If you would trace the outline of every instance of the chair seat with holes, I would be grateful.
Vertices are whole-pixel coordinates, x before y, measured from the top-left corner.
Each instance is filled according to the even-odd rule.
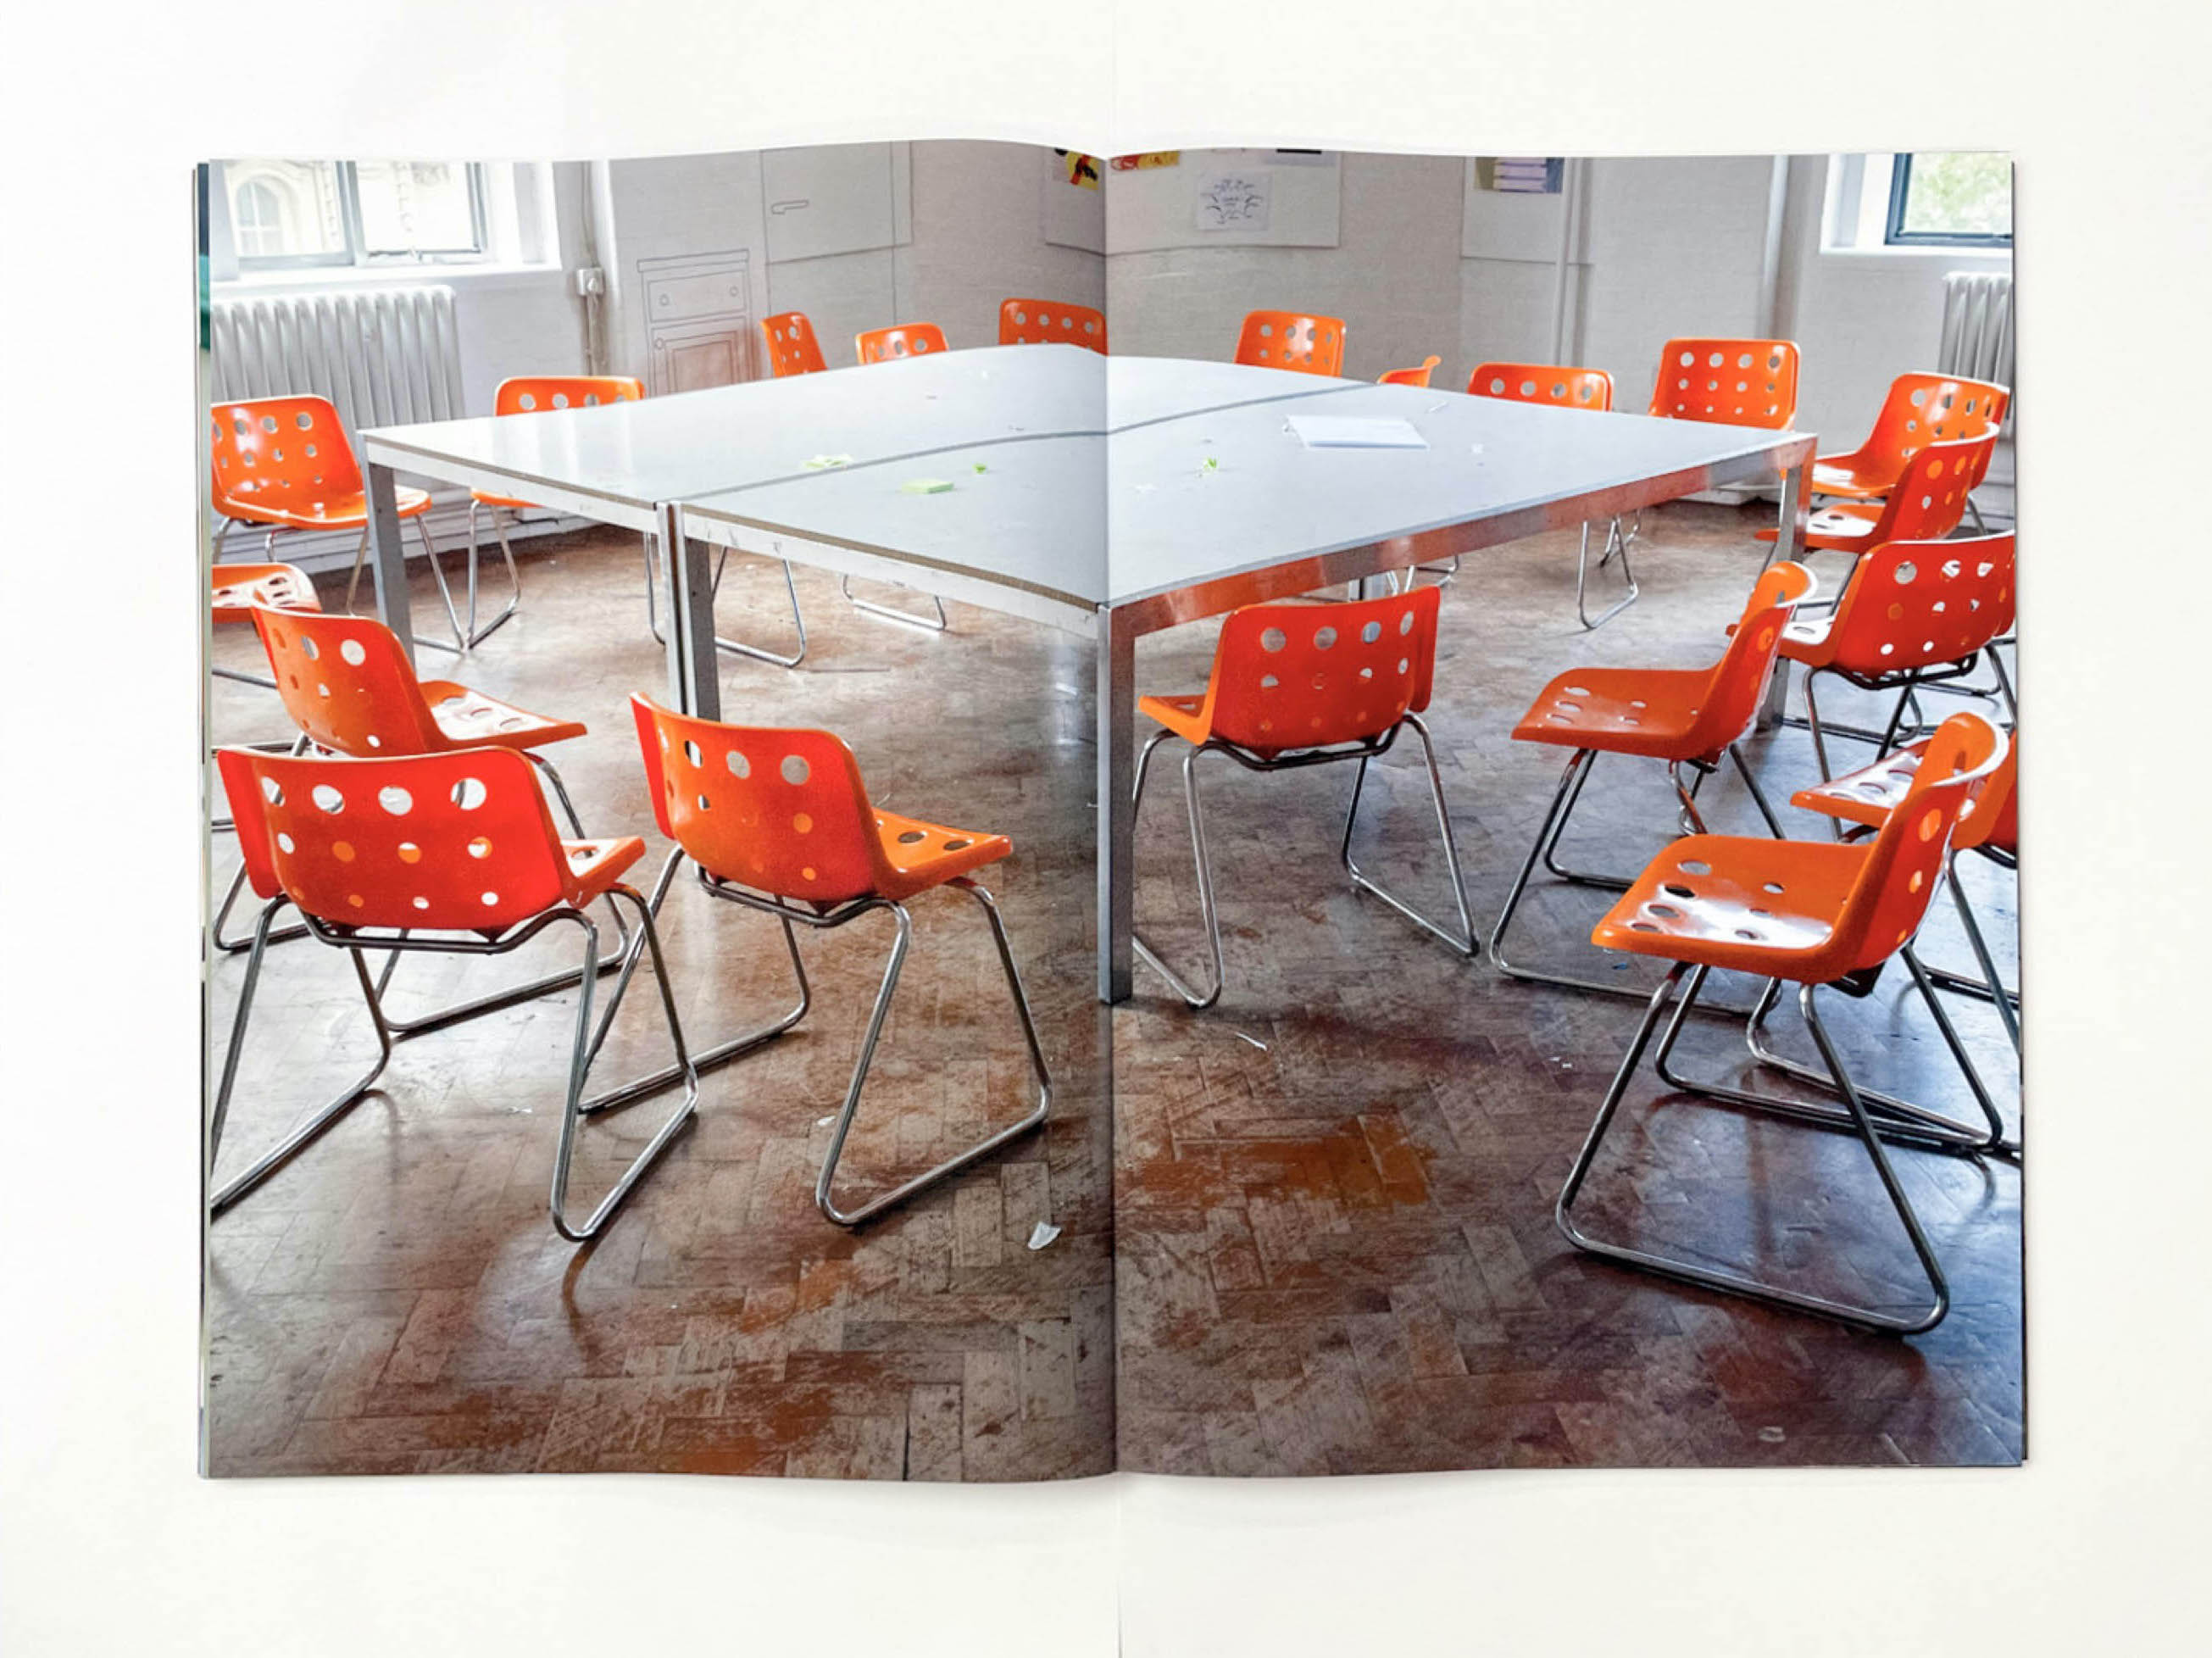
[[[1816,550],[1858,550],[1870,544],[1882,514],[1880,507],[1844,501],[1825,507],[1808,514],[1804,539],[1807,549]],[[1765,543],[1778,540],[1778,528],[1770,525],[1756,531],[1756,538]]]
[[[1851,962],[1827,973],[1818,964],[1835,931],[1835,921],[1866,864],[1869,849],[1861,844],[1700,835],[1680,839],[1654,860],[1592,932],[1592,942],[1603,948],[1795,981],[1839,977],[1859,964]]]
[[[582,722],[562,720],[526,711],[454,682],[425,681],[419,686],[445,747],[467,747],[491,745],[526,749],[587,734]]]
[[[367,523],[366,494],[356,489],[310,500],[272,495],[258,495],[250,490],[224,494],[214,502],[215,509],[224,516],[273,526],[299,529],[362,529]],[[404,520],[428,512],[432,501],[428,492],[406,486],[395,486],[397,515]]]
[[[1712,671],[1584,668],[1569,671],[1553,680],[1538,696],[1511,734],[1513,739],[1664,759],[1705,758],[1699,720],[1713,677]]]
[[[1012,843],[1007,836],[953,829],[876,809],[874,812],[883,856],[890,875],[878,880],[878,896],[896,900],[914,896],[957,877],[1004,859],[1012,853]]]
[[[1933,737],[1920,738],[1859,769],[1796,793],[1791,802],[1799,808],[1869,828],[1880,829],[1909,793]],[[2018,742],[2014,739],[1971,810],[1962,812],[1952,839],[1953,849],[1961,851],[1987,847],[2002,853],[2017,854],[2017,796],[2013,784],[2017,774]]]
[[[286,611],[320,611],[319,600],[310,579],[296,567],[278,563],[215,565],[211,573],[211,614],[216,623],[242,623],[251,621],[252,606],[259,605]]]

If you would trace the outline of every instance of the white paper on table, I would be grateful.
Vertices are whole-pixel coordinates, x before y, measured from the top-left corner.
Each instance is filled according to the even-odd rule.
[[[1428,441],[1405,419],[1309,416],[1291,416],[1286,423],[1308,448],[1370,448],[1426,449]]]

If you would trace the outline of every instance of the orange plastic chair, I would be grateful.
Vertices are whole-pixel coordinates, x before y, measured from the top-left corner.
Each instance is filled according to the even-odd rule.
[[[1654,416],[1783,430],[1791,428],[1796,409],[1800,356],[1794,341],[1769,339],[1674,338],[1664,346],[1648,413]]]
[[[1855,451],[1816,458],[1811,486],[1816,494],[1863,500],[1884,498],[1897,486],[1912,457],[1929,442],[1983,436],[2000,428],[2009,400],[2008,387],[1941,374],[1909,373],[1893,380],[1869,436]]]
[[[999,343],[1002,345],[1040,343],[1070,343],[1085,347],[1105,355],[1109,352],[1106,319],[1103,312],[1082,305],[1018,296],[1004,301],[1000,311]]]
[[[773,377],[779,378],[826,371],[826,363],[811,323],[803,312],[793,311],[767,317],[760,324],[768,349]]]
[[[1613,404],[1613,381],[1606,371],[1568,366],[1487,361],[1475,367],[1467,386],[1469,395],[1610,413]],[[1589,524],[1582,525],[1577,562],[1577,604],[1578,618],[1586,630],[1595,630],[1636,601],[1641,592],[1629,561],[1628,548],[1632,537],[1616,518],[1610,521],[1598,567],[1601,569],[1617,556],[1621,561],[1626,593],[1594,621],[1587,615]]]
[[[1007,838],[898,816],[872,805],[849,747],[829,732],[739,726],[682,715],[635,695],[631,706],[658,828],[676,844],[653,891],[657,908],[682,861],[691,861],[706,893],[778,918],[799,985],[799,1005],[775,1023],[708,1051],[701,1064],[718,1063],[790,1028],[806,1012],[810,996],[793,926],[827,932],[879,908],[892,914],[896,937],[815,1189],[823,1216],[839,1226],[857,1226],[1043,1125],[1049,1111],[1051,1080],[997,905],[972,874],[1012,853]],[[1035,1106],[1023,1119],[848,1212],[835,1200],[832,1186],[913,933],[907,901],[947,884],[968,894],[986,914],[1038,1089]]]
[[[1559,1197],[1554,1219],[1577,1248],[1694,1284],[1891,1333],[1911,1334],[1934,1328],[1948,1311],[1948,1292],[1942,1272],[1884,1146],[1885,1131],[1844,1066],[1820,1017],[1815,991],[1823,987],[1864,996],[1887,960],[1911,941],[1928,907],[1954,826],[2003,757],[2005,738],[1978,715],[1961,714],[1947,720],[1931,742],[1905,797],[1873,840],[1861,843],[1804,842],[1698,835],[1678,841],[1654,859],[1591,935],[1599,946],[1669,962]],[[1929,1305],[1901,1314],[1793,1291],[1743,1274],[1593,1237],[1577,1223],[1572,1208],[1668,1000],[1689,975],[1657,1054],[1659,1073],[1669,1087],[1771,1110],[1785,1108],[1766,1096],[1686,1080],[1668,1069],[1668,1055],[1711,972],[1716,968],[1797,983],[1800,1006],[1852,1128],[1865,1145],[1933,1292]]]
[[[2020,741],[2015,729],[1999,767],[1991,774],[1973,812],[1961,821],[1953,836],[1948,866],[1950,893],[1982,976],[1976,979],[1932,967],[1926,971],[1936,985],[1993,1003],[2017,1055],[2021,1049],[2018,989],[2005,987],[1985,934],[1958,873],[1960,855],[1971,851],[2007,870],[2018,870],[2017,763]],[[1880,829],[1908,794],[1934,738],[1925,737],[1853,773],[1796,793],[1792,804],[1870,829]]]
[[[949,349],[943,331],[934,323],[914,323],[863,331],[854,337],[859,362],[865,365],[932,353],[942,353]]]
[[[1807,721],[1823,779],[1832,776],[1826,745],[1826,735],[1839,734],[1876,742],[1878,753],[1887,753],[1895,741],[1917,687],[1962,680],[1996,639],[2011,631],[2014,619],[2015,537],[2008,534],[1954,539],[1898,540],[1872,549],[1858,561],[1835,610],[1826,616],[1794,621],[1783,631],[1783,657],[1804,665]],[[1897,701],[1886,730],[1878,732],[1821,721],[1814,683],[1822,673],[1833,674],[1869,692],[1898,691]],[[1994,650],[1989,652],[2006,705],[2016,720],[2008,679]]]
[[[240,564],[216,565],[211,568],[211,618],[216,625],[250,623],[254,606],[265,606],[273,610],[319,611],[321,604],[310,579],[296,567],[280,563]],[[276,689],[275,682],[264,677],[216,665],[210,670],[214,676],[270,689]]]
[[[1630,884],[1621,878],[1571,870],[1558,862],[1558,846],[1600,752],[1665,762],[1686,826],[1704,834],[1696,789],[1727,755],[1746,785],[1770,830],[1778,840],[1782,828],[1738,745],[1756,719],[1787,622],[1817,588],[1811,571],[1784,562],[1760,573],[1721,659],[1710,668],[1686,670],[1580,667],[1558,676],[1539,694],[1510,735],[1513,739],[1572,750],[1540,829],[1487,941],[1489,961],[1501,973],[1534,981],[1612,994],[1644,995],[1643,988],[1522,966],[1506,957],[1504,941],[1540,859],[1551,874],[1568,884],[1620,891]],[[1681,775],[1686,766],[1697,774],[1687,785]]]
[[[223,520],[215,536],[214,556],[219,562],[226,537],[237,522],[265,525],[264,556],[271,554],[279,531],[357,528],[361,533],[348,583],[346,608],[353,604],[369,538],[365,487],[358,465],[335,407],[322,397],[301,395],[217,404],[210,410],[213,510]],[[464,629],[423,523],[432,501],[428,492],[403,486],[395,489],[398,518],[414,522],[437,581],[454,634],[454,643],[416,637],[416,643],[458,653],[463,648]]]
[[[216,1098],[208,1152],[210,1171],[220,1150],[264,956],[276,915],[289,904],[317,939],[349,953],[380,1045],[376,1063],[356,1084],[295,1125],[246,1169],[212,1188],[210,1214],[222,1213],[342,1117],[374,1084],[405,1030],[387,1019],[363,951],[504,955],[560,921],[578,925],[586,938],[580,969],[562,980],[582,985],[549,1206],[555,1230],[572,1242],[594,1237],[692,1114],[698,1092],[649,907],[620,877],[645,851],[640,839],[561,840],[528,765],[514,751],[495,748],[379,760],[281,756],[226,748],[218,758],[253,890],[264,900]],[[593,902],[619,897],[633,908],[639,928],[624,938],[618,963],[633,967],[641,947],[649,948],[684,1090],[681,1103],[586,1220],[569,1221],[566,1194],[577,1130],[585,1116],[638,1096],[634,1089],[587,1101],[582,1090],[623,996],[618,987],[595,1032],[592,1016],[601,934],[586,911]]]
[[[1468,394],[1500,399],[1545,404],[1605,412],[1612,410],[1613,389],[1611,376],[1603,370],[1565,366],[1509,362],[1484,362],[1473,370],[1467,388]]]
[[[330,753],[361,759],[428,755],[494,746],[520,751],[544,778],[577,839],[586,835],[562,776],[541,747],[587,734],[584,724],[533,714],[452,681],[419,681],[390,629],[371,618],[276,610],[257,606],[252,611],[281,697],[305,742]],[[503,1006],[571,981],[563,972],[492,998],[392,1024],[406,1035]],[[218,935],[246,875],[242,868],[216,914]]]
[[[1340,372],[1346,331],[1345,324],[1340,319],[1281,311],[1257,310],[1246,313],[1242,325],[1234,359],[1235,362],[1336,378]]]
[[[1419,367],[1390,370],[1378,377],[1377,384],[1406,386],[1421,388],[1429,387],[1432,373],[1441,361],[1440,356],[1431,354]]]
[[[1431,701],[1440,596],[1432,586],[1379,598],[1317,604],[1247,606],[1232,612],[1223,625],[1205,694],[1140,697],[1138,712],[1160,725],[1138,757],[1132,814],[1139,808],[1152,751],[1172,735],[1189,745],[1182,768],[1200,899],[1212,960],[1212,987],[1200,992],[1175,973],[1141,935],[1133,938],[1134,950],[1195,1011],[1213,1005],[1225,984],[1222,944],[1197,780],[1197,762],[1206,753],[1221,752],[1251,771],[1269,772],[1356,760],[1359,767],[1340,847],[1340,859],[1352,882],[1463,955],[1475,954],[1473,927],[1433,744],[1420,715]],[[1389,750],[1407,726],[1420,739],[1461,926],[1455,936],[1370,880],[1355,864],[1351,849],[1369,763]]]
[[[470,648],[481,642],[514,615],[520,601],[519,574],[501,513],[528,510],[535,502],[472,489],[468,522],[466,623],[462,635]],[[510,377],[501,383],[495,394],[495,417],[642,400],[643,382],[631,376],[562,375]],[[509,574],[510,596],[498,614],[479,629],[477,623],[479,567],[477,519],[480,508],[487,510]],[[651,581],[651,558],[647,552],[647,580]]]
[[[1847,501],[1832,504],[1809,514],[1803,544],[1808,551],[1835,550],[1857,554],[1887,542],[1942,539],[1958,528],[1966,513],[1969,493],[1988,468],[1998,435],[1993,427],[1980,436],[1928,442],[1912,456],[1905,480],[1877,504]],[[1757,531],[1758,540],[1777,542],[1778,529],[1769,527]]]

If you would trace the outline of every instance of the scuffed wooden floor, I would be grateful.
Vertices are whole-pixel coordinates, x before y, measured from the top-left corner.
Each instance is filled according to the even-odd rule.
[[[1619,1269],[1575,1252],[1553,1229],[1551,1207],[1641,1011],[1632,1002],[1512,981],[1453,955],[1349,886],[1334,859],[1352,768],[1256,776],[1221,762],[1206,774],[1207,827],[1226,938],[1228,987],[1215,1010],[1191,1015],[1145,967],[1115,1025],[1120,1430],[1125,1468],[1188,1473],[1291,1474],[1540,1465],[2009,1463],[2023,1454],[2020,1170],[1903,1150],[1893,1154],[1950,1277],[1954,1310],[1935,1333],[1908,1342],[1869,1336]],[[1572,623],[1573,540],[1550,536],[1474,557],[1446,596],[1432,722],[1479,929],[1494,921],[1566,756],[1505,736],[1548,677],[1574,665],[1696,665],[1714,659],[1761,556],[1751,533],[1772,511],[1680,505],[1646,517],[1642,601],[1594,635]],[[1668,1094],[1646,1066],[1582,1200],[1591,1230],[1776,1275],[1822,1293],[1906,1303],[1917,1289],[1911,1253],[1857,1142]],[[1923,1007],[1894,974],[1863,1004],[1824,1003],[1861,1079],[1972,1117],[1973,1109]],[[1361,865],[1437,916],[1450,911],[1419,751],[1407,744],[1378,768],[1358,843]],[[1569,834],[1567,862],[1631,874],[1662,845],[1673,817],[1662,767],[1601,759]],[[1194,971],[1203,953],[1176,771],[1165,768],[1139,826],[1139,926]],[[1586,941],[1607,896],[1540,880],[1516,923],[1516,958],[1651,984],[1650,965],[1607,963]],[[1140,648],[1140,689],[1177,692],[1203,686],[1214,628],[1194,624]],[[1954,1010],[2011,1123],[2019,1122],[2013,1057],[1990,1008]],[[1804,733],[1784,731],[1753,750],[1776,803],[1816,775]],[[1694,1075],[1743,1071],[1740,1024],[1700,1019],[1683,1046]],[[1976,869],[1972,889],[2009,959],[2016,908],[2012,878]],[[1742,785],[1723,774],[1705,796],[1714,829],[1758,832]],[[1927,960],[1972,967],[1947,906],[1929,926]],[[1790,1052],[1813,1058],[1794,1011],[1775,1023]],[[1860,715],[1872,701],[1823,690],[1824,714]],[[1784,809],[1791,834],[1826,835],[1820,820]]]
[[[800,574],[814,651],[800,672],[726,660],[727,718],[834,728],[854,744],[875,799],[896,810],[1012,835],[1016,855],[991,872],[1055,1079],[1048,1127],[855,1236],[818,1216],[811,1187],[891,935],[874,919],[804,941],[815,1006],[798,1032],[704,1079],[698,1117],[594,1247],[579,1252],[553,1234],[544,1209],[574,1005],[571,992],[400,1045],[379,1093],[213,1227],[208,1291],[208,1465],[218,1474],[619,1469],[970,1480],[1025,1479],[1103,1473],[1112,1462],[1109,1145],[1091,936],[1089,665],[1082,642],[966,608],[945,639],[857,616],[823,576]],[[462,665],[426,650],[422,671],[590,724],[590,735],[555,751],[592,834],[645,833],[653,850],[630,878],[648,888],[665,846],[653,835],[626,697],[665,686],[665,657],[647,632],[637,540],[614,531],[523,543],[524,609]],[[916,940],[839,1179],[848,1200],[933,1162],[1027,1108],[1028,1066],[986,929],[966,899],[939,894],[915,902]],[[222,1164],[230,1169],[360,1071],[374,1048],[343,956],[307,941],[273,950]],[[763,1021],[793,999],[775,924],[678,884],[665,932],[688,1035],[700,1046]],[[552,963],[543,941],[507,962],[416,957],[401,969],[394,1005],[418,1010]],[[573,1192],[592,1200],[667,1110],[654,1099],[586,1130]],[[724,631],[770,635],[788,625],[774,566],[733,560],[720,608]],[[595,1086],[665,1062],[657,1004],[641,983],[595,1075]],[[219,741],[283,735],[274,694],[216,682]],[[214,971],[213,1030],[227,1035],[244,958],[222,957]],[[251,630],[224,628],[216,659],[255,666]],[[216,837],[217,882],[234,868],[234,841]],[[419,626],[438,613],[424,574],[415,594]],[[1025,1247],[1042,1220],[1064,1229],[1048,1248]]]

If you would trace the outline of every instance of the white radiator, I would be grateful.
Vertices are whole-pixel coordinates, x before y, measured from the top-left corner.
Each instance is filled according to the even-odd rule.
[[[286,296],[217,301],[211,308],[212,390],[216,400],[307,393],[322,395],[333,402],[349,435],[366,428],[460,417],[465,413],[453,289],[445,286],[411,286]]]
[[[2014,339],[2012,276],[1954,271],[1946,276],[1943,319],[1936,371],[2012,386],[2014,369]]]

